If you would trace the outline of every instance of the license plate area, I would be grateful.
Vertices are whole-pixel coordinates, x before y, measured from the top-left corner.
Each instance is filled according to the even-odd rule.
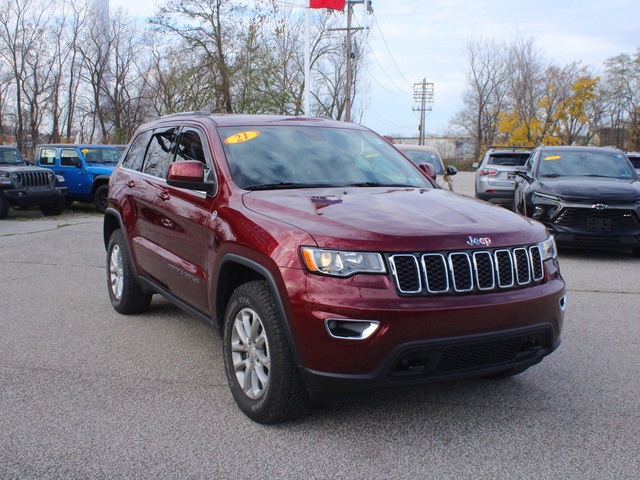
[[[612,224],[611,219],[606,218],[590,217],[587,221],[587,230],[594,232],[610,232],[612,228]]]

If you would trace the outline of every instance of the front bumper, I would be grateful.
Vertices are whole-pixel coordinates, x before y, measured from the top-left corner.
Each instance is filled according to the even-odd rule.
[[[558,347],[560,340],[554,333],[552,324],[541,324],[530,327],[480,334],[418,342],[411,342],[397,346],[372,372],[365,374],[338,374],[302,369],[302,376],[309,392],[317,400],[332,399],[349,393],[367,389],[405,385],[430,383],[461,378],[488,375],[510,369],[525,369],[539,362]]]
[[[4,196],[8,199],[11,205],[23,207],[27,207],[52,203],[63,197],[67,194],[67,187],[44,188],[38,187],[34,187],[32,188],[20,188],[4,190],[3,192]]]
[[[520,289],[477,294],[406,297],[398,296],[391,278],[385,275],[358,275],[345,279],[323,277],[292,269],[283,269],[290,303],[287,315],[302,375],[311,394],[316,398],[324,392],[336,393],[390,385],[421,383],[488,374],[515,367],[523,367],[537,363],[559,345],[564,315],[565,285],[554,261],[546,261],[546,278],[542,284]],[[379,326],[373,334],[362,339],[336,338],[328,331],[326,319],[378,322]],[[493,353],[506,350],[506,355]],[[462,358],[458,364],[453,357]]]

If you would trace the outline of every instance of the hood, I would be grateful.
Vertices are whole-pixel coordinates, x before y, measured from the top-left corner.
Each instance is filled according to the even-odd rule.
[[[543,226],[537,222],[517,215],[505,209],[462,195],[440,189],[390,188],[377,188],[314,189],[257,191],[245,194],[243,198],[245,206],[253,211],[289,224],[305,231],[313,237],[319,246],[328,248],[385,251],[415,251],[486,248],[487,242],[493,247],[517,245],[537,242],[546,239],[547,235]]]
[[[86,171],[93,175],[111,175],[116,165],[112,165],[106,166],[102,164],[87,164]]]
[[[40,171],[50,171],[50,169],[44,168],[38,166],[30,165],[22,165],[14,166],[4,165],[0,165],[0,172],[11,173],[29,172]]]
[[[543,192],[561,197],[566,201],[617,201],[621,202],[628,201],[634,201],[640,199],[640,181],[632,179],[625,179],[590,177],[583,177],[565,178],[561,177],[556,179],[546,179],[541,184],[543,187]]]

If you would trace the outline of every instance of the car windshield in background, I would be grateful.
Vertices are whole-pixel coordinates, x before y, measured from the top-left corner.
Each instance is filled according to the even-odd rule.
[[[529,153],[520,154],[509,152],[510,153],[498,154],[492,154],[487,160],[486,165],[505,166],[524,166],[529,157]]]
[[[556,152],[552,150],[544,150],[538,164],[538,175],[542,177],[551,177],[574,176],[595,177],[629,179],[636,178],[636,174],[623,154],[613,152],[596,152],[568,151],[564,150]]]
[[[421,172],[385,141],[371,132],[358,130],[299,126],[265,126],[223,127],[219,129],[233,181],[240,187],[246,189],[275,189],[347,186],[394,186],[432,188],[431,184]]]
[[[443,175],[444,173],[441,160],[436,153],[432,152],[418,150],[404,149],[403,148],[402,152],[416,164],[418,165],[427,163],[430,164],[434,167],[436,175]]]
[[[4,149],[0,150],[0,164],[9,165],[20,165],[24,164],[24,161],[20,155],[18,151],[12,148],[13,149]]]
[[[97,148],[85,147],[81,150],[87,163],[92,164],[117,164],[121,156],[121,151],[117,148]]]

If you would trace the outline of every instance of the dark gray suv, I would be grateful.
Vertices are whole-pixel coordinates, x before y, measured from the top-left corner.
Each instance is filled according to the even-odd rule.
[[[61,214],[65,207],[65,196],[68,190],[64,185],[64,180],[49,169],[28,165],[17,149],[10,146],[1,146],[0,151],[0,219],[6,218],[10,207],[25,209],[32,206],[38,206],[45,216]]]

